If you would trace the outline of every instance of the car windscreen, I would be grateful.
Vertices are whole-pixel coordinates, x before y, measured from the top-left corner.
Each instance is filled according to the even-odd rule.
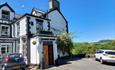
[[[12,58],[18,58],[22,55],[20,54],[10,54],[9,56]]]
[[[115,55],[115,52],[113,51],[107,51],[106,54]]]
[[[97,51],[99,52],[95,52],[98,53],[103,53],[105,51]]]

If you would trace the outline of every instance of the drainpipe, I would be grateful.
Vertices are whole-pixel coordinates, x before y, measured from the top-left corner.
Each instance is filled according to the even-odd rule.
[[[27,32],[26,30],[27,34],[26,33],[27,37],[27,64],[30,64],[30,52],[31,54],[30,47],[30,36],[31,38],[30,26],[29,27],[30,21],[29,22],[30,18],[31,17],[27,17],[27,26],[26,24],[27,30],[26,28]]]

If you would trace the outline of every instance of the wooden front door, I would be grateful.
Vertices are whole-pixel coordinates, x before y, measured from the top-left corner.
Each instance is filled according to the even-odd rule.
[[[42,47],[44,47],[44,64],[47,65],[53,65],[54,64],[53,51],[53,45],[48,45],[46,44]]]
[[[44,45],[44,64],[47,65],[49,64],[48,51],[48,45]]]

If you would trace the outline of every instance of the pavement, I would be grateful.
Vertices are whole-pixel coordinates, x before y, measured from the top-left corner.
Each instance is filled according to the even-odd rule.
[[[81,59],[74,59],[70,60],[64,64],[63,64],[59,66],[55,66],[44,70],[115,70],[115,64],[101,64],[101,63],[97,61],[96,62],[94,58],[85,58]]]

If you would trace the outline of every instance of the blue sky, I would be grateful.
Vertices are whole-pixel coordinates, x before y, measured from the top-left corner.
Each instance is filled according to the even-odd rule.
[[[72,32],[73,40],[76,42],[92,42],[104,39],[115,39],[115,0],[58,0],[60,1],[61,9],[62,12],[64,16],[65,16],[69,23],[69,30],[71,34]],[[29,13],[33,7],[35,7],[43,10],[46,11],[48,10],[48,0],[0,0],[0,4],[7,2],[8,2],[15,11],[19,14],[23,14],[27,12]]]

